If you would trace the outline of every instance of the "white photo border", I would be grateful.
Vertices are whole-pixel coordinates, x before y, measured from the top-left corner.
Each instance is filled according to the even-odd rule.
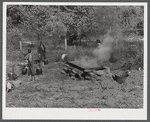
[[[3,70],[2,91],[2,118],[6,120],[14,119],[15,120],[19,119],[20,120],[27,119],[34,120],[32,119],[41,120],[147,120],[147,84],[148,86],[147,79],[147,40],[147,20],[148,20],[147,16],[148,6],[147,2],[3,2],[3,53]],[[79,109],[81,108],[6,108],[6,92],[5,88],[6,84],[6,44],[7,44],[6,39],[6,15],[7,5],[24,5],[22,4],[27,5],[80,5],[101,6],[144,6],[144,99],[144,104],[143,109],[118,109],[106,108],[108,109],[99,108],[97,112],[92,109],[88,108]]]

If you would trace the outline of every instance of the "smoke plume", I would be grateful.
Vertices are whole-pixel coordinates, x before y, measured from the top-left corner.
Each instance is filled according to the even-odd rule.
[[[101,63],[105,61],[109,60],[110,56],[111,58],[112,46],[112,42],[115,40],[110,36],[106,36],[108,37],[104,37],[106,38],[104,39],[102,44],[97,47],[93,52],[93,53],[96,58],[97,62]]]
[[[93,53],[94,57],[95,58],[93,58],[86,56],[85,56],[78,60],[76,60],[78,64],[79,65],[85,67],[95,67],[99,66],[105,61],[109,60],[111,56],[112,50],[112,42],[114,41],[113,37],[112,37],[108,35],[106,36],[105,37],[102,44],[98,44],[100,45],[95,49],[94,49],[92,53]]]
[[[88,68],[95,67],[99,66],[97,60],[95,58],[91,58],[87,56],[85,56],[80,59],[76,60],[77,65],[79,65],[79,66]]]

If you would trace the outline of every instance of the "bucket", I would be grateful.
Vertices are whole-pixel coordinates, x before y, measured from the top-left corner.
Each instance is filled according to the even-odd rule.
[[[39,66],[36,70],[36,75],[41,75],[42,73],[42,68],[40,67]]]
[[[48,63],[48,59],[44,59],[44,65],[47,65]]]
[[[28,71],[27,66],[23,66],[22,70],[22,74],[25,75],[27,74],[27,69]]]
[[[8,73],[9,80],[15,80],[14,73]]]

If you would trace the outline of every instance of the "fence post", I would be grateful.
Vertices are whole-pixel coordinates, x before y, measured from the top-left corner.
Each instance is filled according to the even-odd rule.
[[[65,38],[65,52],[67,49],[67,38]]]
[[[20,41],[20,50],[22,50],[22,41]]]

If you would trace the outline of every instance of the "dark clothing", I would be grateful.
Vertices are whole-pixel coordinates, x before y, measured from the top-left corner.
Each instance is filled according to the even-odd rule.
[[[44,61],[45,58],[46,60],[46,49],[44,45],[42,44],[40,44],[38,48],[39,59],[40,61]]]
[[[102,44],[101,40],[97,39],[96,42],[97,43],[98,43]]]
[[[25,61],[26,60],[31,63],[33,62],[33,58],[32,53],[28,53],[25,57]]]
[[[33,61],[33,57],[31,53],[28,53],[25,57],[25,58],[28,62],[28,75],[34,76],[34,72]]]
[[[32,65],[29,61],[28,65],[29,69],[28,71],[28,75],[34,76],[35,75],[34,70],[33,63]]]
[[[46,51],[46,49],[44,45],[42,43],[40,46],[39,44],[38,50],[38,54],[43,55],[45,55]]]
[[[40,61],[44,61],[45,58],[46,60],[45,54],[39,54],[39,59]]]

